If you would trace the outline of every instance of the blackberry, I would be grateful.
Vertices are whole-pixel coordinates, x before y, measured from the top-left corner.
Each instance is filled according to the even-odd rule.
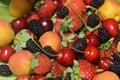
[[[90,16],[89,14],[87,21],[87,25],[93,28],[94,27],[98,25],[100,21],[100,19],[98,15],[96,14],[91,14]]]
[[[112,64],[110,66],[110,71],[111,71],[115,73],[120,77],[120,59],[116,59],[118,60],[114,60]]]
[[[116,45],[120,40],[120,29],[116,37],[115,38],[114,42],[115,42]]]
[[[87,42],[85,38],[81,38],[79,39],[73,43],[72,48],[74,50],[80,52],[78,51],[83,51],[85,48],[87,44]]]
[[[32,33],[33,31],[33,35],[34,33],[37,37],[38,39],[45,31],[43,27],[44,26],[41,26],[39,22],[35,20],[32,20],[28,22],[28,28],[29,28]]]
[[[93,7],[98,8],[103,4],[105,0],[90,0],[90,5]]]
[[[63,18],[69,14],[69,10],[66,6],[63,6],[59,7],[56,11],[56,13],[57,17],[62,18]]]
[[[4,64],[1,64],[0,67],[0,75],[5,76],[10,76],[12,73],[8,65]]]
[[[99,29],[98,27],[98,31],[100,42],[103,43],[107,42],[110,38],[110,34],[109,33],[104,27],[100,27]]]
[[[114,60],[120,59],[120,53],[116,52],[118,53],[114,53],[112,56]]]
[[[52,56],[56,54],[54,50],[49,46],[45,46],[43,49],[47,52],[47,56],[50,58],[55,58],[55,56]]]
[[[33,53],[42,52],[40,48],[39,47],[40,45],[38,41],[36,40],[33,41],[33,39],[29,39],[26,43],[26,46],[27,50],[31,51]],[[34,43],[34,41],[35,41],[35,42]],[[37,43],[37,44],[36,45],[36,43]],[[39,45],[39,46],[38,47],[38,45]]]

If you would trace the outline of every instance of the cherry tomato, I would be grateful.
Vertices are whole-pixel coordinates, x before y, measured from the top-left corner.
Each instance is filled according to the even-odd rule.
[[[93,63],[99,60],[100,55],[99,52],[98,48],[92,45],[88,46],[87,46],[84,51],[85,52],[84,55],[86,59],[87,60]]]
[[[56,57],[56,61],[62,65],[66,66],[73,65],[73,60],[75,59],[75,55],[73,51],[69,48],[63,48],[58,52],[58,56]]]
[[[111,37],[115,37],[118,33],[119,29],[119,25],[118,25],[117,21],[113,20],[115,19],[110,18],[108,19],[107,19],[102,22],[102,26],[108,31]]]
[[[15,50],[10,46],[5,46],[1,48],[0,55],[0,61],[7,62],[11,56],[15,53]]]

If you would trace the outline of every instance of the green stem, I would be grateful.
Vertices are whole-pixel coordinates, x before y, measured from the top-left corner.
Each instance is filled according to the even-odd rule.
[[[40,47],[34,39],[32,39],[37,46],[45,53],[50,56],[57,56],[59,55],[55,55],[47,52],[41,47]]]

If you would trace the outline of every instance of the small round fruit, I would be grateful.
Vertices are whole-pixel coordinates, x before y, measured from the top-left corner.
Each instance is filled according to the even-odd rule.
[[[39,22],[43,27],[45,31],[52,31],[53,29],[53,23],[51,19],[43,18],[42,17],[39,21]]]
[[[86,36],[87,42],[88,47],[90,45],[92,45],[98,47],[100,43],[98,36],[92,33],[90,34],[89,34]]]
[[[75,58],[75,53],[69,48],[63,48],[58,52],[58,56],[56,57],[56,61],[62,65],[66,66],[70,66],[73,65],[73,61]]]
[[[111,64],[108,58],[107,57],[103,57],[103,58],[99,60],[98,65],[98,66],[100,69],[109,70],[109,68]]]
[[[45,46],[49,46],[56,52],[58,52],[60,49],[61,45],[61,41],[60,36],[56,33],[52,31],[48,31],[44,33],[39,39],[39,41],[43,49]]]
[[[29,74],[30,69],[31,65],[31,63],[32,55],[33,55],[30,51],[26,50],[22,50],[17,52],[11,56],[8,62],[8,64],[12,72],[17,75],[28,74]]]
[[[3,46],[1,49],[0,54],[0,61],[7,62],[11,56],[15,53],[15,51],[11,46],[5,45],[7,46]]]
[[[21,18],[23,17],[15,19],[11,22],[11,24],[13,29],[16,33],[23,29],[27,28],[27,19],[25,18]]]
[[[87,60],[93,63],[99,60],[100,56],[100,54],[98,48],[94,46],[87,46],[84,51],[85,52],[84,55],[86,59]]]
[[[94,76],[93,80],[120,80],[118,76],[113,72],[109,71],[105,71],[103,72],[98,74]]]
[[[109,18],[107,19],[102,22],[102,26],[108,31],[111,37],[115,37],[118,33],[119,29],[119,26],[116,20],[111,18]]]
[[[8,24],[10,23],[5,20],[1,19],[0,20],[0,36],[1,34],[0,39],[0,47],[2,47],[6,45],[10,44],[14,37],[15,33],[10,24]]]

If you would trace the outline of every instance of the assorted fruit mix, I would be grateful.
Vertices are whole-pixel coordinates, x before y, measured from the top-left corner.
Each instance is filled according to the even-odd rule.
[[[120,80],[120,0],[11,0],[9,7],[10,14],[16,18],[9,22],[4,19],[0,19],[0,80]]]

